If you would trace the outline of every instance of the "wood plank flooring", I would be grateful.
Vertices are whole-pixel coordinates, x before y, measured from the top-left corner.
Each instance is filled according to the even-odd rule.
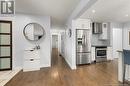
[[[17,75],[9,82],[4,86],[130,86],[128,85],[122,85],[118,82],[117,77],[117,61],[106,62],[93,64],[90,65],[80,66],[76,69],[78,70],[71,70],[67,64],[62,57],[58,56],[58,54],[57,49],[53,49],[52,60],[52,67],[50,68],[43,68],[39,71],[31,72],[22,72],[22,71]]]

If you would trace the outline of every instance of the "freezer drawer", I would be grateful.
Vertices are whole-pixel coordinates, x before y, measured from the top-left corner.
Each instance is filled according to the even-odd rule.
[[[91,63],[90,55],[92,54],[88,53],[77,53],[77,65],[83,64],[87,64]]]

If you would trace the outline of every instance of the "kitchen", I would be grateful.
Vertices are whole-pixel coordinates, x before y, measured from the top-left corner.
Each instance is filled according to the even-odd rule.
[[[71,50],[67,48],[63,49],[65,48],[62,48],[63,53],[61,53],[64,58],[65,56],[65,59],[72,69],[76,69],[76,65],[80,65],[89,64],[97,62],[102,62],[109,61],[114,59],[112,55],[113,54],[112,47],[112,34],[113,34],[111,26],[112,24],[108,22],[92,22],[92,20],[88,19],[84,19],[78,18],[80,19],[73,20],[72,23],[72,29],[66,29],[65,33],[61,35],[65,38],[61,40],[62,42],[61,47],[63,43],[65,47],[67,46],[72,47]],[[70,33],[71,31],[71,36],[68,36]],[[68,53],[70,54],[68,56],[67,52]],[[68,52],[69,51],[70,51],[72,52]],[[68,39],[66,38],[68,37]],[[73,59],[70,59],[71,58]]]
[[[111,37],[112,33],[112,29],[110,27],[111,24],[110,23],[106,23],[102,22],[104,23],[93,23],[92,30],[93,30],[92,35],[92,56],[93,60],[96,60],[96,62],[100,62],[105,61],[113,60],[112,55],[112,46],[111,42],[112,44],[111,40],[112,38]],[[95,52],[95,57],[94,55]]]
[[[66,27],[65,35],[67,42],[64,43],[66,48],[67,47],[72,48],[70,49],[65,49],[65,53],[64,55],[65,59],[71,68],[71,69],[75,69],[79,67],[78,65],[87,64],[96,63],[115,61],[115,65],[117,63],[119,56],[118,50],[128,49],[129,51],[129,42],[128,38],[129,34],[128,33],[130,30],[128,29],[130,24],[129,23],[129,16],[127,12],[124,12],[124,10],[118,10],[115,8],[115,4],[113,4],[115,2],[109,1],[102,2],[105,0],[100,0],[89,9],[82,15],[77,19],[75,19],[69,24]],[[89,29],[91,34],[91,38],[87,40],[91,41],[91,44],[88,44],[92,47],[89,49],[91,53],[85,58],[91,60],[89,61],[87,60],[85,64],[84,59],[80,59],[84,55],[81,55],[77,56],[77,44],[76,33],[76,29]],[[118,69],[121,69],[119,70],[118,70],[120,74],[116,74],[118,75],[118,79],[121,83],[122,81],[122,76],[123,72],[120,72],[120,70],[124,69],[119,66]],[[69,29],[71,29],[72,36],[70,37],[68,37]],[[127,75],[126,80],[128,80],[130,76],[129,77],[128,66],[127,69]],[[121,3],[116,5],[118,7],[120,7],[120,4],[122,4],[126,2],[121,0]],[[80,63],[81,64],[77,63],[77,57],[79,57],[78,59]],[[126,5],[126,9],[128,12],[128,8]],[[116,9],[118,12],[118,14],[116,14]],[[109,6],[112,4],[112,6],[110,8]],[[86,53],[90,53],[88,52],[86,51]],[[121,60],[119,61],[124,61],[122,60]],[[120,56],[122,56],[121,54]],[[120,65],[122,65],[121,63]],[[120,80],[119,78],[120,76]]]
[[[84,23],[84,24],[80,22],[84,21],[82,22],[88,21],[84,19],[80,19],[76,20],[76,22],[77,25],[79,21],[81,25],[81,27],[77,27],[76,32],[76,56],[77,54],[76,59],[77,65],[88,64],[95,62],[103,62],[108,61],[113,59],[112,56],[112,47],[110,40],[111,42],[110,34],[112,33],[110,27],[110,23],[103,23],[91,22],[88,24]],[[90,29],[88,29],[89,26],[87,28],[83,28],[86,26],[84,25],[90,25]],[[80,29],[81,28],[83,29]]]

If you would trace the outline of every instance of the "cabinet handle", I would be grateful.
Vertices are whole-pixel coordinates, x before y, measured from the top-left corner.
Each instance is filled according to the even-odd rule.
[[[34,61],[34,59],[30,59],[30,61]]]
[[[33,51],[35,50],[31,50],[29,51]]]

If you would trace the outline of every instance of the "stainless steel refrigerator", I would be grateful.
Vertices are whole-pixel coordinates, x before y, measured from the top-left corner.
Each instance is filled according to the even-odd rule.
[[[77,59],[76,63],[77,65],[86,64],[92,63],[91,62],[91,31],[89,29],[87,30],[88,29],[84,30],[77,29],[76,32],[76,61]]]

